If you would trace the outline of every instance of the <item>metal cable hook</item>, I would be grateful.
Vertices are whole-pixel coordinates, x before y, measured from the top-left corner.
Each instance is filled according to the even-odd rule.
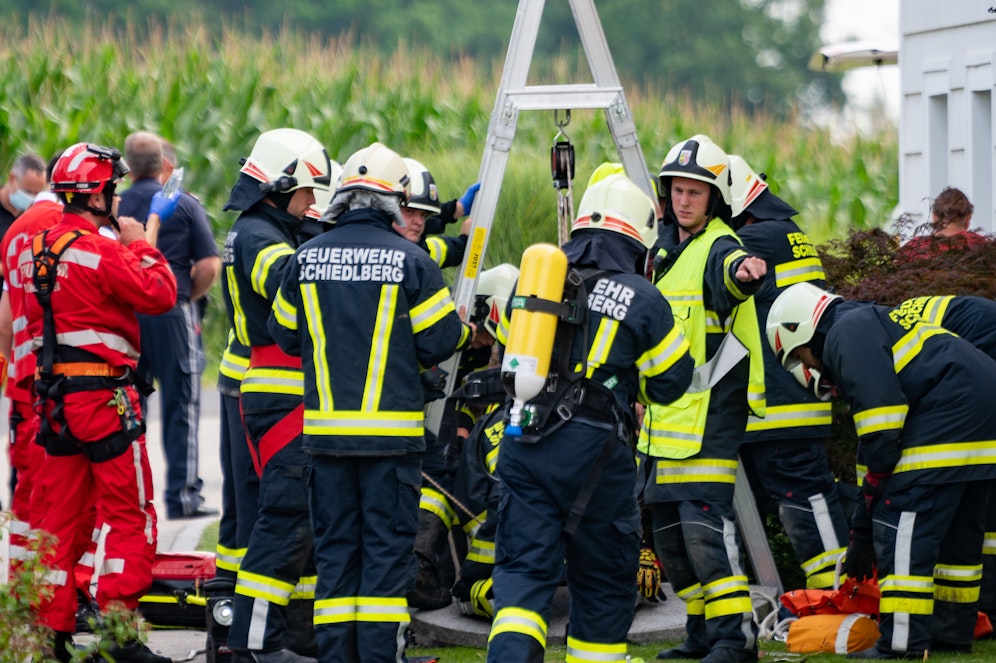
[[[571,110],[569,109],[565,110],[566,117],[563,121],[559,117],[559,111],[555,109],[554,112],[554,123],[558,130],[557,134],[555,135],[554,140],[556,141],[562,137],[565,141],[570,142],[570,137],[566,134],[565,129],[570,123],[571,119]]]

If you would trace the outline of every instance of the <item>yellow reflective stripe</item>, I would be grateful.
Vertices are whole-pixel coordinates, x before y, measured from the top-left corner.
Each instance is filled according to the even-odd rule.
[[[227,283],[229,294],[233,310],[233,326],[236,337],[242,345],[249,347],[251,344],[248,335],[247,322],[247,318],[241,304],[239,288],[236,277],[236,271],[233,266],[226,266]]]
[[[350,622],[356,621],[356,609],[357,597],[343,597],[341,598],[320,599],[315,601],[314,606],[314,616],[313,621],[314,625]]]
[[[983,573],[983,568],[981,564],[968,566],[962,565],[950,565],[936,564],[934,570],[934,579],[961,582],[976,582],[981,581]]]
[[[364,435],[387,436],[424,436],[423,410],[413,412],[387,411],[372,412],[364,411],[324,411],[306,410],[304,414],[304,433],[314,435],[336,435],[357,436]]]
[[[780,289],[797,283],[818,280],[825,280],[825,273],[820,259],[815,257],[791,261],[775,265],[775,286]]]
[[[863,482],[863,480],[867,473],[868,472],[867,465],[858,463],[856,465],[856,485],[860,486]]]
[[[983,555],[996,555],[996,532],[985,532],[983,546]]]
[[[927,302],[921,315],[928,323],[936,325],[943,326],[942,321],[948,307],[955,296],[940,296],[936,297],[930,297]]]
[[[753,608],[751,600],[748,596],[723,599],[715,601],[705,601],[704,612],[706,620],[718,617],[740,614],[752,613]]]
[[[648,378],[654,377],[663,373],[669,369],[680,359],[689,352],[689,343],[676,325],[668,333],[658,344],[640,356],[636,361],[636,365],[641,376]]]
[[[399,290],[399,286],[392,284],[382,285],[371,342],[361,407],[362,411],[373,411],[379,408],[388,359],[389,349]]]
[[[932,576],[909,576],[891,575],[880,581],[880,588],[883,593],[889,592],[932,593],[934,584]]]
[[[705,603],[702,598],[690,600],[685,602],[686,614],[693,616],[705,616]]]
[[[617,332],[619,327],[618,321],[608,317],[603,317],[600,322],[587,357],[587,366],[586,377],[591,378],[595,370],[606,362]]]
[[[538,613],[521,608],[513,607],[507,607],[499,610],[494,619],[488,640],[489,642],[502,633],[519,633],[534,638],[545,650],[548,627],[545,621]]]
[[[894,369],[897,374],[903,370],[921,351],[926,340],[935,335],[950,334],[950,332],[940,327],[921,323],[917,323],[914,328],[893,345],[892,350],[894,365]]]
[[[974,603],[979,600],[981,592],[981,587],[977,585],[972,587],[935,586],[933,599],[953,603]]]
[[[702,599],[704,595],[701,584],[696,583],[694,585],[675,591],[678,598],[684,601],[693,601]]]
[[[237,577],[235,593],[246,596],[263,599],[279,605],[287,605],[295,585],[277,579],[240,570]]]
[[[258,253],[254,262],[250,275],[250,281],[254,290],[263,297],[269,299],[269,296],[266,289],[266,282],[268,278],[270,269],[276,261],[283,257],[293,255],[294,251],[287,243],[278,243],[265,248]]]
[[[900,459],[893,471],[900,472],[941,468],[975,466],[996,464],[996,441],[989,440],[914,447],[902,450]]]
[[[266,368],[254,367],[249,369],[243,377],[240,389],[242,393],[274,393],[303,396],[304,392],[304,383],[302,370],[296,369]]]
[[[403,597],[362,597],[356,597],[356,622],[396,623],[410,623],[407,600]]]
[[[442,521],[447,530],[451,528],[456,520],[456,513],[444,494],[430,487],[422,487],[421,490],[419,508],[434,514]]]
[[[836,573],[834,570],[809,574],[806,577],[806,589],[832,589],[836,578]]]
[[[749,593],[749,587],[746,575],[736,575],[722,578],[702,586],[703,593],[707,602],[718,597],[729,594],[739,592],[745,592]]]
[[[767,406],[764,419],[749,415],[746,432],[810,426],[823,426],[832,424],[832,403],[809,403]]]
[[[748,255],[744,250],[740,249],[732,252],[724,258],[723,266],[724,284],[729,292],[735,297],[743,301],[747,299],[749,295],[744,294],[740,289],[739,283],[731,272],[732,263],[739,259]]]
[[[657,484],[670,483],[696,483],[703,482],[734,483],[736,476],[737,461],[733,460],[710,459],[680,460],[656,459],[656,480]]]
[[[217,543],[216,550],[216,565],[225,570],[238,572],[241,562],[246,552],[246,548],[232,549]]]
[[[410,311],[410,320],[413,333],[418,333],[430,327],[451,312],[455,312],[455,308],[449,294],[449,290],[444,287],[427,299],[414,307]]]
[[[822,552],[801,564],[801,567],[807,575],[825,568],[835,566],[838,558],[842,554],[846,551],[846,547],[841,547],[833,550]]]
[[[444,240],[438,237],[428,237],[425,239],[430,258],[439,266],[441,267],[447,258],[448,251],[448,247]]]
[[[725,326],[720,319],[718,313],[706,309],[705,316],[705,325],[707,334],[721,334],[726,332]]]
[[[627,660],[626,654],[627,646],[626,642],[618,643],[592,643],[568,636],[565,663],[602,663],[623,662]]]
[[[853,417],[857,436],[861,436],[888,430],[902,430],[909,408],[907,404],[900,405],[877,407],[854,413]]]
[[[219,373],[234,380],[240,381],[244,375],[249,366],[249,358],[236,355],[226,350],[222,357],[219,367]]]
[[[292,600],[299,599],[314,599],[317,582],[317,576],[308,576],[300,578],[291,595]]]
[[[312,346],[312,362],[314,369],[315,383],[314,387],[318,396],[319,410],[331,410],[335,406],[331,386],[331,371],[327,361],[328,345],[324,320],[324,314],[320,306],[317,287],[314,283],[301,284],[300,288],[302,304]]]
[[[767,416],[766,395],[766,390],[763,383],[752,383],[748,383],[747,397],[747,401],[752,411],[761,413]]]
[[[278,290],[274,298],[271,308],[275,319],[281,326],[293,331],[298,330],[297,317],[297,309],[284,297],[282,292]]]
[[[474,539],[471,544],[465,559],[471,561],[486,564],[495,564],[495,543],[491,541],[486,541],[478,539]]]
[[[880,612],[885,613],[901,613],[917,615],[929,615],[933,614],[934,599],[921,599],[906,597],[887,597],[883,595],[880,602]]]

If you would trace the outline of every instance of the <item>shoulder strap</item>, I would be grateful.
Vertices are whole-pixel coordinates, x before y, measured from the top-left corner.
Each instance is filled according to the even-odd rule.
[[[39,373],[44,376],[51,376],[56,346],[56,334],[54,317],[51,305],[51,295],[55,287],[58,263],[68,247],[86,232],[79,230],[73,230],[60,235],[50,247],[46,245],[49,229],[34,236],[32,241],[33,263],[33,281],[36,297],[43,310],[43,340],[41,356],[39,358]]]

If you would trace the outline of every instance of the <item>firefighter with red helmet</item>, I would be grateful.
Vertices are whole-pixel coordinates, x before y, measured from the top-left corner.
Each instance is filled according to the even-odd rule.
[[[284,272],[294,255],[301,226],[315,199],[314,190],[330,186],[331,162],[322,144],[308,133],[288,127],[262,132],[242,167],[225,209],[242,212],[227,235],[223,255],[223,294],[237,342],[250,349],[249,365],[240,382],[240,400],[243,422],[256,471],[260,477],[258,514],[237,573],[233,622],[227,639],[237,661],[284,663],[308,660],[314,646],[310,635],[294,640],[303,626],[287,620],[287,607],[292,598],[313,596],[313,548],[306,489],[307,456],[301,446],[304,389],[300,358],[288,356],[277,346],[265,323]]]
[[[876,567],[881,591],[880,638],[874,647],[850,655],[859,658],[925,658],[930,651],[970,651],[982,572],[985,509],[996,478],[996,413],[992,410],[990,387],[996,380],[996,364],[975,345],[932,322],[925,313],[932,300],[923,297],[893,308],[848,301],[805,282],[787,288],[773,303],[766,325],[769,344],[782,365],[790,370],[801,364],[838,390],[852,411],[858,440],[858,462],[867,467],[862,483],[864,502],[855,512],[843,570],[852,578],[870,577]]]
[[[706,663],[746,663],[757,659],[757,632],[733,509],[734,481],[748,413],[763,417],[765,402],[762,349],[753,295],[761,287],[766,271],[765,261],[746,252],[729,225],[732,180],[728,155],[707,136],[696,135],[673,146],[662,163],[658,189],[665,212],[655,263],[655,284],[669,301],[676,321],[688,340],[696,368],[692,385],[679,400],[669,405],[652,405],[646,409],[637,449],[644,457],[644,502],[652,509],[654,544],[677,596],[686,602],[686,638],[682,645],[659,652],[658,659],[702,658]]]
[[[763,511],[770,509],[778,515],[806,578],[806,588],[829,589],[834,587],[836,561],[846,548],[848,537],[848,521],[826,453],[825,442],[830,435],[831,403],[802,388],[779,364],[767,344],[762,344],[765,370],[766,412],[764,418],[749,415],[740,458]],[[808,282],[820,287],[826,286],[823,265],[813,244],[792,218],[798,212],[770,190],[763,174],[759,176],[741,156],[730,155],[732,177],[732,225],[746,250],[766,261],[769,275],[754,296],[761,332],[771,305],[779,293],[795,283]]]
[[[37,363],[35,390],[41,418],[38,440],[45,448],[44,470],[36,487],[42,491],[40,529],[55,535],[55,548],[44,558],[51,571],[44,578],[52,587],[52,594],[42,599],[39,609],[41,622],[55,631],[53,655],[68,662],[77,609],[73,570],[90,537],[90,530],[80,531],[84,511],[95,497],[98,522],[106,529],[105,556],[99,575],[96,599],[102,610],[113,603],[135,611],[140,597],[150,588],[156,545],[156,512],[152,503],[152,479],[144,441],[144,425],[134,371],[140,349],[137,313],[156,315],[172,309],[176,299],[176,282],[164,257],[146,241],[143,224],[131,218],[115,219],[115,187],[128,170],[118,150],[82,142],[66,149],[54,167],[51,186],[65,204],[61,221],[33,238],[30,250],[19,264],[19,274],[27,278],[26,318]],[[154,654],[137,639],[123,645],[113,644],[109,653],[118,661],[164,662],[170,659]],[[109,224],[119,232],[117,242],[97,232]]]
[[[406,591],[412,578],[412,552],[418,517],[421,454],[424,449],[423,393],[418,377],[419,369],[443,360],[470,341],[471,329],[459,320],[438,266],[418,247],[391,230],[409,190],[409,173],[399,154],[375,142],[347,159],[328,212],[337,227],[303,244],[287,265],[268,326],[282,350],[301,359],[304,367],[304,450],[309,458],[309,498],[315,534],[315,556],[318,573],[314,617],[320,659],[326,663],[364,661],[383,663],[403,660],[404,633],[409,621]]]

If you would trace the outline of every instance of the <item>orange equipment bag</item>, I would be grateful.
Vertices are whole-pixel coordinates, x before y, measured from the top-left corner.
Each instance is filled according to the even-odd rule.
[[[880,636],[878,626],[874,620],[862,614],[817,614],[802,617],[790,624],[786,643],[788,651],[795,653],[816,653],[821,652],[839,654],[845,654],[867,649],[875,645]]]
[[[794,590],[781,595],[780,600],[781,604],[798,617],[813,615],[833,615],[859,613],[874,616],[878,614],[881,594],[876,580],[860,581],[848,577],[837,590],[818,590],[808,589]]]

